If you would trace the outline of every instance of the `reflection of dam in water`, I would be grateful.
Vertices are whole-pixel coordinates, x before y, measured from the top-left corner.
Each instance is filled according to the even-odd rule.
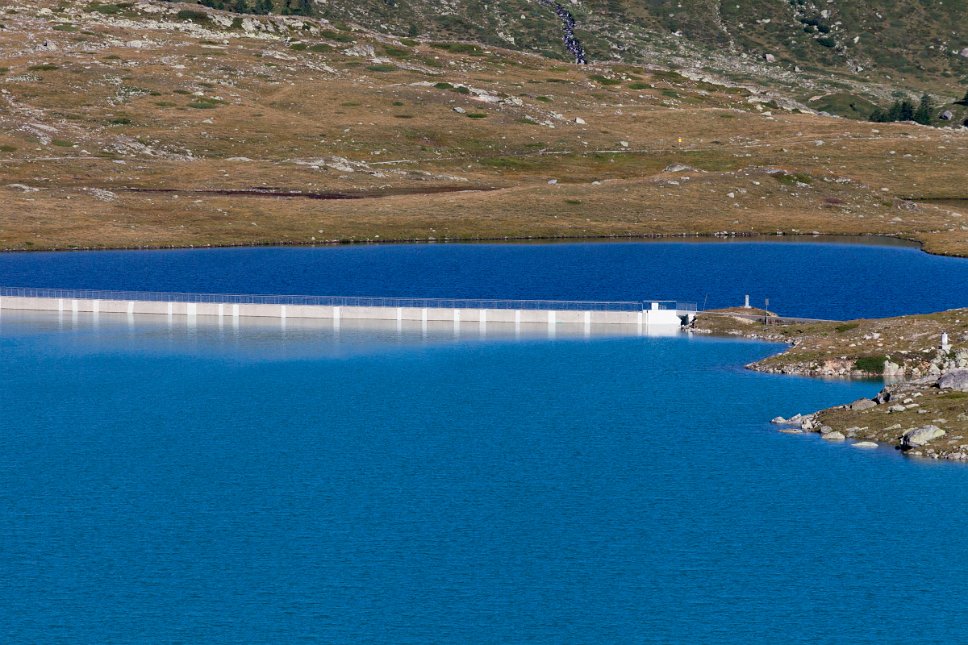
[[[80,316],[97,320],[104,316],[112,319],[141,317],[166,318],[171,325],[227,325],[256,324],[308,329],[352,327],[361,328],[433,331],[451,330],[455,333],[475,329],[481,333],[512,334],[581,334],[636,335],[674,334],[695,315],[695,304],[652,300],[634,302],[485,300],[287,296],[89,291],[18,288],[2,288],[0,292],[0,311],[42,312],[55,313],[61,322],[67,317],[76,322]]]

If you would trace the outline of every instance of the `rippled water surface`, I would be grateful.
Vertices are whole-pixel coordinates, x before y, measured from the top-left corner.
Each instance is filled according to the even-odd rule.
[[[872,382],[830,382],[750,373],[741,366],[781,349],[768,344],[691,338],[548,338],[438,329],[283,326],[280,321],[234,327],[166,319],[12,314],[0,313],[0,629],[4,642],[125,643],[141,642],[290,643],[959,642],[967,619],[968,467],[906,460],[888,448],[871,451],[778,433],[766,420],[869,396],[880,388]],[[849,267],[850,247],[718,246],[567,245],[550,247],[389,247],[373,249],[277,250],[111,255],[0,256],[0,281],[73,286],[217,290],[243,284],[237,274],[278,266],[259,291],[313,291],[325,274],[336,292],[372,293],[381,272],[397,294],[408,270],[433,295],[473,278],[457,259],[429,278],[424,254],[468,248],[492,293],[467,295],[521,295],[530,283],[538,296],[619,297],[638,285],[651,294],[659,283],[631,279],[643,253],[693,253],[700,259],[674,270],[646,261],[684,284],[719,284],[709,300],[729,301],[739,268],[722,267],[721,249],[735,249],[754,276],[753,249],[814,255],[814,266]],[[785,311],[811,315],[818,292],[850,295],[854,288],[818,284],[804,286]],[[911,294],[938,294],[929,286],[908,283],[904,305],[862,295],[864,307],[934,308]],[[789,265],[774,265],[773,284],[800,285]],[[873,249],[912,264],[928,257],[902,249]],[[539,258],[523,277],[511,270],[529,248]],[[228,263],[211,277],[188,279],[218,258]],[[842,276],[849,285],[865,281],[863,271]],[[594,258],[583,271],[575,255]],[[551,281],[558,270],[574,279]]]

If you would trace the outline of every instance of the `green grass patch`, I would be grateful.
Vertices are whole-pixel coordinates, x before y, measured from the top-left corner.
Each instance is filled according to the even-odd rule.
[[[305,51],[308,49],[308,45],[305,43],[294,43],[290,45],[290,49],[297,51]]]
[[[410,119],[414,118],[414,115],[408,114],[396,114],[395,113],[394,118],[401,119]]]
[[[613,79],[599,74],[595,74],[588,77],[592,80],[600,84],[606,86],[610,86],[619,85],[623,82],[618,79]]]
[[[75,146],[74,142],[67,140],[59,139],[55,139],[51,141],[53,145],[59,147],[69,148]]]
[[[944,392],[939,398],[945,400],[963,400],[968,399],[968,392],[956,391]]]
[[[117,117],[110,120],[109,123],[111,125],[121,126],[126,125],[132,125],[132,120],[127,117]]]
[[[5,153],[11,153],[16,151],[18,147],[14,146],[5,144],[4,145],[0,145],[0,152]]]
[[[330,30],[323,30],[319,33],[324,38],[338,42],[345,43],[351,43],[356,41],[352,35]]]
[[[384,53],[391,58],[402,59],[410,58],[412,55],[412,51],[408,49],[404,48],[389,46],[384,46]]]
[[[382,73],[387,73],[397,71],[398,69],[395,65],[389,64],[374,64],[366,67],[367,71]]]
[[[177,104],[173,102],[167,101],[158,101],[154,103],[158,107],[167,108],[171,107],[175,107]]]
[[[212,98],[199,97],[199,98],[189,104],[188,107],[195,109],[207,110],[208,109],[213,109],[222,104],[222,101]]]
[[[28,68],[31,71],[53,71],[61,69],[59,66],[52,64],[38,64],[40,65],[35,65]]]
[[[883,374],[887,356],[867,356],[858,358],[855,362],[854,367],[857,370],[872,374]]]
[[[675,71],[668,71],[659,70],[651,72],[652,78],[659,79],[674,83],[682,83],[687,81],[686,77]]]
[[[569,205],[580,205],[583,203],[582,200],[572,199],[565,199],[564,202]]]
[[[434,85],[435,89],[446,90],[452,90],[455,88],[452,84],[445,82],[439,82]]]
[[[8,67],[4,67],[0,66],[0,75],[4,75],[7,74],[10,70],[10,68]]]
[[[467,113],[466,117],[473,119],[482,119],[487,118],[488,115],[485,113]]]
[[[554,100],[551,97],[547,96],[536,96],[535,100],[546,103],[550,103]]]
[[[485,53],[479,46],[465,43],[458,43],[438,42],[436,43],[431,43],[431,47],[447,51],[451,53],[459,54],[463,54],[475,56],[483,56]]]
[[[808,184],[813,184],[813,178],[809,174],[803,173],[794,173],[776,172],[769,175],[784,186],[793,186],[799,183]]]
[[[634,90],[641,90],[654,89],[653,85],[643,82],[633,82],[628,84],[627,88]]]
[[[333,51],[333,47],[327,44],[323,43],[318,43],[320,44],[315,44],[309,47],[308,51],[315,53],[327,53]]]
[[[72,33],[77,31],[77,27],[72,24],[58,24],[53,27],[53,30],[63,32],[67,32]]]
[[[117,15],[122,13],[133,6],[133,3],[129,2],[117,3],[112,4],[106,3],[94,2],[85,8],[85,11],[91,13],[99,13],[105,15]]]
[[[839,333],[844,333],[858,328],[860,324],[856,323],[845,323],[836,326],[835,331]]]
[[[526,170],[536,165],[533,161],[511,157],[494,157],[482,159],[480,163],[484,166],[501,170]]]
[[[833,93],[809,104],[816,110],[840,116],[861,120],[867,120],[878,107],[875,103],[865,98],[849,93]]]

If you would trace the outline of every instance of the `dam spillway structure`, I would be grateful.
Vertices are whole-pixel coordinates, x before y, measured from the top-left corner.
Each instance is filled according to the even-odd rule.
[[[4,287],[0,291],[0,317],[5,312],[47,312],[75,319],[79,316],[144,317],[160,317],[190,325],[209,323],[238,325],[248,322],[278,321],[282,324],[326,325],[337,329],[345,323],[368,321],[392,326],[419,325],[425,330],[430,326],[452,325],[456,333],[465,326],[473,326],[482,331],[547,332],[553,336],[557,331],[590,334],[625,335],[670,335],[678,333],[696,314],[696,304],[665,300],[613,301],[509,300],[487,299],[387,298],[340,296],[251,295],[74,290]]]

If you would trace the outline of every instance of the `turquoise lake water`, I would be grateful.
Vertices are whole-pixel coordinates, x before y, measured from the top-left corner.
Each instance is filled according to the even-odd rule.
[[[487,338],[434,331],[283,328],[278,324],[189,327],[160,320],[3,314],[0,318],[0,627],[4,642],[125,643],[320,643],[959,642],[968,613],[968,467],[905,459],[889,448],[869,451],[778,433],[768,420],[873,395],[881,385],[871,382],[832,382],[750,373],[742,365],[780,350],[777,345],[701,338]]]

